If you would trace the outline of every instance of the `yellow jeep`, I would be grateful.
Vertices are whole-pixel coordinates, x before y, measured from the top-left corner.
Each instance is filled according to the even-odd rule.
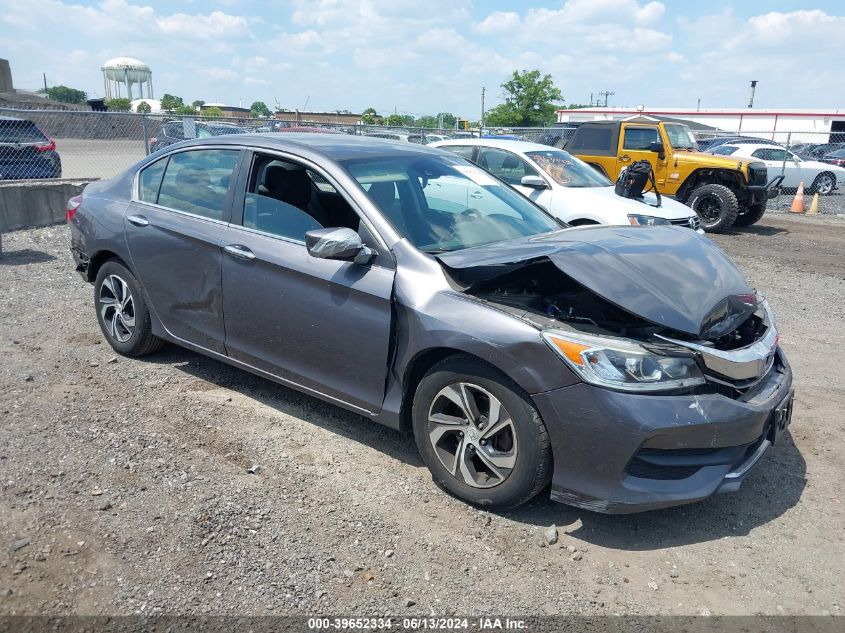
[[[645,116],[621,121],[594,121],[580,124],[566,143],[565,149],[615,180],[623,169],[639,160],[648,160],[652,165],[658,190],[663,194],[672,196],[694,209],[700,218],[703,228],[710,231],[722,231],[734,226],[750,226],[759,220],[765,212],[767,199],[777,194],[778,178],[767,184],[767,171],[765,163],[705,154],[698,151],[696,142],[688,126],[682,123],[663,121]]]

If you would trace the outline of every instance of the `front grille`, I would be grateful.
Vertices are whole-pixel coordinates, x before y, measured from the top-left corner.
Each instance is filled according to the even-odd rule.
[[[749,185],[756,186],[761,186],[767,184],[767,169],[764,163],[750,163],[748,169]]]
[[[693,230],[698,230],[700,226],[700,221],[697,216],[693,216],[689,218],[685,218],[670,220],[671,224],[675,226],[681,226],[690,228]]]

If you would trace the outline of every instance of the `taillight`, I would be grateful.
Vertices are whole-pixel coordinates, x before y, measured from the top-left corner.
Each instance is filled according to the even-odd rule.
[[[77,210],[80,206],[84,197],[80,194],[69,199],[66,210],[66,222],[70,222],[75,215]]]
[[[50,143],[39,143],[34,146],[35,151],[39,152],[54,151],[56,150],[56,144],[54,139],[48,139]]]

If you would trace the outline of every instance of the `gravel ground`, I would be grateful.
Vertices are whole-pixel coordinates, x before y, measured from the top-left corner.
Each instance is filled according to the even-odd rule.
[[[845,220],[772,215],[751,229],[715,237],[773,304],[796,377],[797,400],[791,435],[766,457],[739,492],[689,506],[631,516],[603,516],[538,499],[516,512],[497,514],[472,509],[437,490],[409,438],[324,403],[171,345],[145,361],[117,357],[102,339],[92,308],[92,289],[73,272],[64,225],[4,235],[0,274],[0,529],[0,614],[382,614],[842,614],[845,559],[842,500],[845,391],[839,380],[845,358]],[[554,523],[559,541],[547,546],[543,534]]]

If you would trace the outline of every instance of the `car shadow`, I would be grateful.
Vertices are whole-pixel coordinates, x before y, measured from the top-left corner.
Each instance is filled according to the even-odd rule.
[[[727,537],[747,535],[754,529],[775,519],[797,504],[806,485],[806,463],[788,431],[751,473],[737,492],[719,495],[698,503],[629,515],[604,515],[550,501],[548,488],[531,502],[512,511],[495,513],[507,520],[534,526],[547,527],[553,523],[572,537],[597,546],[630,551],[649,550],[716,540]],[[145,358],[144,362],[168,365],[211,384],[240,393],[280,412],[311,423],[412,466],[423,468],[412,435],[401,433],[337,406],[189,350],[169,344],[156,355]]]
[[[724,235],[730,235],[734,236],[739,235],[748,235],[771,236],[784,233],[790,233],[789,229],[785,228],[762,225],[753,225],[748,227],[737,227],[735,226],[723,232]]]
[[[281,413],[293,416],[363,445],[373,448],[393,458],[409,465],[422,467],[412,435],[401,433],[357,414],[309,395],[184,348],[170,344],[154,355],[144,358],[144,362],[167,365],[214,385],[246,395],[250,398]]]
[[[13,251],[4,251],[0,252],[0,265],[14,266],[46,262],[56,260],[56,257],[48,253],[42,251],[30,249],[21,249]]]
[[[641,513],[624,515],[606,515],[554,503],[549,500],[538,500],[503,515],[511,520],[544,527],[554,524],[572,537],[597,546],[620,550],[643,551],[717,540],[727,537],[748,535],[752,530],[779,517],[797,504],[806,485],[806,463],[793,441],[791,434],[787,432],[754,469],[737,492],[717,495],[697,503]]]

